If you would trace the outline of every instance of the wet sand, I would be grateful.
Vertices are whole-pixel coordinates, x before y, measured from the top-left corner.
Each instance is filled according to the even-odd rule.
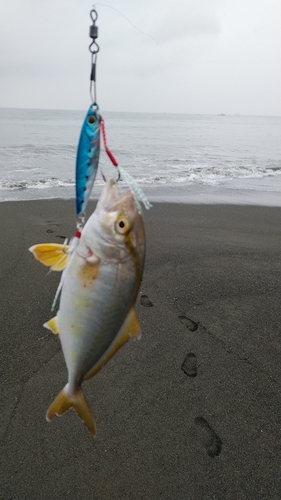
[[[0,203],[1,313],[0,317],[1,353],[1,474],[0,498],[18,500],[28,499],[113,500],[163,499],[190,500],[279,499],[281,494],[280,473],[280,322],[281,282],[280,278],[281,208],[249,206],[157,204],[145,215],[147,238],[147,261],[141,291],[136,307],[143,333],[142,340],[128,342],[96,377],[84,384],[85,393],[97,424],[98,434],[94,439],[73,411],[47,424],[45,411],[66,382],[66,371],[58,339],[41,325],[52,316],[50,309],[59,278],[57,272],[46,276],[46,271],[27,250],[29,246],[41,242],[63,242],[74,230],[74,201],[46,200]]]

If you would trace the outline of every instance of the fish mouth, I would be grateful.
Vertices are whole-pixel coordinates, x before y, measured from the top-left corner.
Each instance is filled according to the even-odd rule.
[[[126,191],[119,195],[118,192],[117,182],[113,179],[109,179],[106,183],[106,185],[103,190],[98,203],[97,208],[103,209],[107,212],[114,212],[119,210],[122,205],[126,204],[126,207],[133,209],[135,208],[135,204],[134,200],[133,195],[130,189],[126,190]]]

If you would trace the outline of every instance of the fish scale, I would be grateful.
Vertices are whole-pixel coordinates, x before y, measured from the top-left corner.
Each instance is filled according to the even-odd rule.
[[[122,285],[123,293],[120,301],[120,291],[117,279],[118,266],[129,268],[130,275],[134,271],[130,262],[124,264],[112,263],[100,266],[99,271],[91,290],[84,289],[81,287],[75,290],[75,300],[84,305],[87,300],[87,307],[79,314],[76,306],[75,323],[76,328],[73,336],[70,336],[70,326],[73,316],[72,310],[73,289],[71,285],[73,278],[65,279],[64,286],[65,291],[62,295],[60,306],[60,314],[58,324],[59,331],[61,330],[60,325],[63,324],[63,328],[68,330],[67,334],[62,340],[62,346],[70,376],[77,372],[87,373],[113,341],[116,334],[116,330],[119,330],[126,316],[128,308],[131,304],[135,287],[135,282],[128,283],[128,280],[122,280]],[[80,257],[75,256],[70,263],[73,268],[77,267],[76,259]],[[73,364],[73,353],[78,352],[82,353]],[[120,272],[124,275],[129,269],[124,269]],[[98,332],[93,336],[93,331]],[[83,354],[81,349],[83,343]],[[111,331],[111,336],[107,333]]]

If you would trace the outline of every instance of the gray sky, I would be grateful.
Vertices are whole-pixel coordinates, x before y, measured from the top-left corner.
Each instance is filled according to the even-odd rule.
[[[240,114],[281,115],[281,0],[108,0],[108,4],[116,8],[141,30],[151,35],[156,41],[138,31],[119,14],[110,8],[97,4],[100,50],[97,67],[97,86],[98,102],[101,110],[114,111],[173,112],[177,113]],[[89,92],[90,55],[88,51],[90,18],[89,13],[93,3],[87,0],[0,0],[0,106],[63,109],[86,109],[90,103]]]

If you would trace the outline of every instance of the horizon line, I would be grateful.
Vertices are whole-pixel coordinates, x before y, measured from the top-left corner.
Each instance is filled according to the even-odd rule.
[[[199,113],[194,112],[190,113],[186,112],[168,112],[164,111],[160,112],[152,111],[117,111],[105,110],[102,112],[109,113],[117,113],[148,114],[175,115],[173,114],[179,115],[183,115],[214,116],[219,116],[223,117],[230,116],[253,116],[259,117],[257,116],[270,117],[281,117],[281,115],[263,114],[258,114],[228,113],[224,113],[220,112],[216,113]],[[27,107],[12,107],[0,106],[0,109],[7,109],[7,110],[11,109],[16,110],[16,109],[25,110],[50,111],[68,111],[72,112],[74,111],[81,112],[85,112],[85,109],[77,109],[55,108],[41,108],[33,107],[35,108]]]

